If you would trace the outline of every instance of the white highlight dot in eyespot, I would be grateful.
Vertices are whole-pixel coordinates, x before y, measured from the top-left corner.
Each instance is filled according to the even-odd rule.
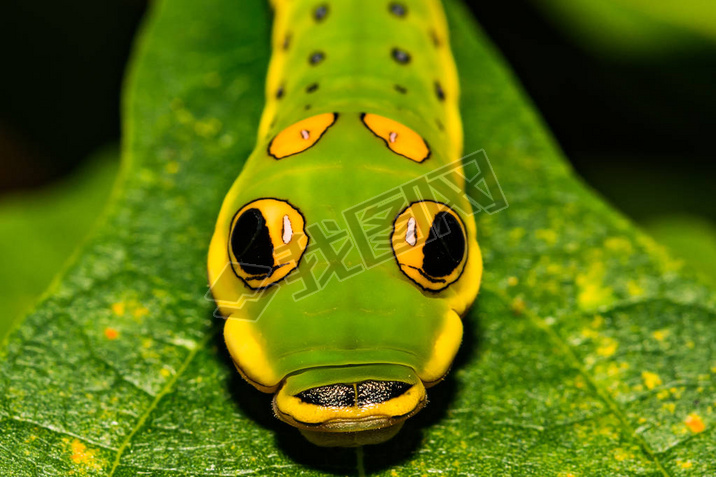
[[[414,246],[417,242],[416,225],[416,221],[414,217],[411,217],[408,222],[405,240],[409,245]]]
[[[308,130],[302,129],[300,133],[302,137],[304,140],[308,140],[310,137],[310,133]]]
[[[283,220],[283,229],[282,240],[284,244],[288,244],[291,241],[293,233],[292,226],[288,215],[284,215]]]
[[[393,143],[396,141],[398,134],[395,132],[390,132],[389,136],[389,140],[392,144]]]

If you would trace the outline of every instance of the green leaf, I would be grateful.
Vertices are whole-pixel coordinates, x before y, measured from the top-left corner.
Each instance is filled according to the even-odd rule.
[[[262,0],[156,2],[136,51],[125,103],[124,183],[105,223],[45,301],[7,341],[0,367],[0,473],[14,475],[150,475],[185,476],[358,474],[364,471],[385,475],[465,474],[478,475],[591,476],[641,475],[648,476],[713,475],[716,471],[715,416],[716,356],[715,296],[577,180],[501,59],[458,2],[447,3],[462,86],[467,152],[485,148],[510,203],[508,210],[477,218],[485,261],[485,279],[477,306],[467,319],[465,343],[450,378],[430,391],[431,404],[386,445],[356,450],[315,448],[271,415],[268,398],[243,383],[229,361],[220,336],[222,321],[211,318],[212,304],[206,300],[205,255],[221,200],[252,148],[262,102],[264,76],[269,55],[269,11]]]
[[[16,193],[0,199],[0,247],[2,251],[0,273],[0,339],[2,339],[13,323],[34,303],[88,233],[107,201],[117,170],[119,153],[116,147],[102,149],[88,159],[88,163],[70,177],[46,189]]]
[[[658,242],[668,247],[675,257],[681,258],[688,264],[703,274],[704,279],[709,280],[712,286],[716,284],[716,226],[709,221],[697,216],[681,215],[668,215],[654,218],[645,222],[643,226]]]

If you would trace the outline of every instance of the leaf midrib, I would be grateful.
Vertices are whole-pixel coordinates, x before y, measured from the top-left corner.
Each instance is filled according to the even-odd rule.
[[[114,476],[115,472],[119,466],[121,458],[125,450],[131,445],[131,441],[134,436],[143,426],[153,411],[158,405],[162,398],[170,392],[177,381],[191,363],[199,351],[203,350],[209,341],[215,336],[216,332],[209,332],[190,352],[177,371],[156,396],[138,420],[132,430],[122,442],[119,447],[108,477]]]

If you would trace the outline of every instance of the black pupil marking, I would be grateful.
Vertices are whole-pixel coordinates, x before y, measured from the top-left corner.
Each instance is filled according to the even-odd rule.
[[[309,58],[309,63],[313,65],[320,63],[324,58],[325,56],[322,52],[318,51],[311,54]]]
[[[306,90],[307,93],[312,93],[316,91],[318,89],[319,85],[317,83],[313,83],[307,87]]]
[[[274,263],[273,250],[273,244],[271,240],[265,218],[259,209],[251,208],[242,213],[236,222],[231,235],[231,249],[242,270],[251,275],[269,275],[273,268]]]
[[[357,392],[353,385],[347,384],[337,384],[317,387],[301,392],[296,395],[303,402],[314,405],[328,407],[342,407],[363,406],[379,404],[404,394],[412,386],[407,383],[396,381],[375,381],[371,380],[356,384]]]
[[[405,51],[398,48],[393,48],[391,53],[394,60],[399,63],[402,64],[406,64],[410,62],[410,55]]]
[[[435,81],[435,91],[436,95],[440,101],[444,101],[445,97],[444,91],[443,90],[439,82]]]
[[[425,244],[423,248],[423,271],[433,277],[444,277],[453,272],[460,264],[465,252],[465,239],[461,226],[453,215],[447,212],[440,212],[435,215]]]
[[[326,17],[328,13],[328,9],[327,5],[324,4],[317,7],[314,11],[314,16],[315,20],[320,22],[321,21]]]
[[[390,4],[389,9],[391,13],[395,15],[400,17],[404,17],[407,13],[407,9],[406,8],[403,4],[395,2],[394,2]]]
[[[407,93],[407,89],[404,87],[400,85],[395,85],[394,87],[396,91],[397,91],[402,94],[406,94]]]
[[[281,87],[279,87],[276,93],[276,98],[278,99],[282,98],[284,94],[284,89],[282,85]]]

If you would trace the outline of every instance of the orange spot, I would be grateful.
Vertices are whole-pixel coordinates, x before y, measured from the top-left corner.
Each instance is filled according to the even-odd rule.
[[[385,143],[393,152],[416,162],[420,163],[430,157],[430,150],[427,144],[421,136],[406,126],[394,120],[374,114],[366,113],[361,118],[363,122],[370,131],[378,137],[382,139]]]
[[[107,339],[112,340],[118,338],[119,334],[119,333],[116,329],[110,328],[105,328],[104,333]]]
[[[693,413],[686,417],[685,423],[691,432],[696,433],[700,433],[704,431],[706,427],[700,416],[697,414]]]
[[[297,154],[306,150],[313,146],[334,123],[337,118],[337,114],[331,113],[324,113],[304,119],[288,127],[279,133],[271,142],[268,149],[269,154],[276,159],[280,159]]]
[[[102,466],[96,459],[97,450],[88,448],[81,442],[77,438],[70,444],[71,452],[70,460],[76,465],[80,465],[90,470],[99,471]]]

